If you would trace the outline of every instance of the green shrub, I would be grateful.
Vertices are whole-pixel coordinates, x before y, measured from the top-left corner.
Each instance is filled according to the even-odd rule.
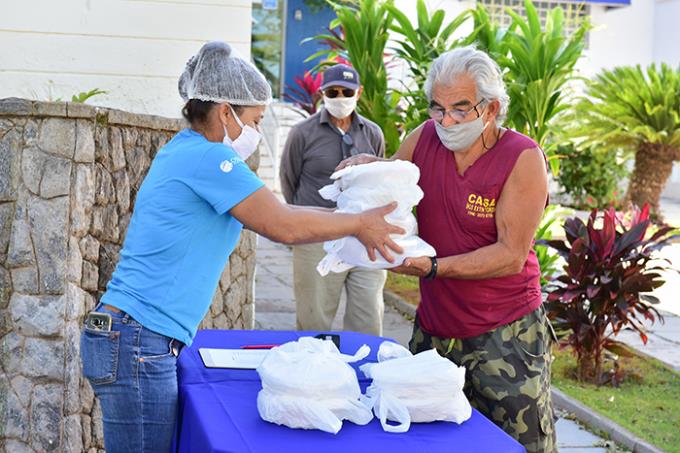
[[[553,239],[555,230],[560,229],[559,225],[566,216],[571,214],[570,210],[564,209],[558,205],[551,205],[546,208],[534,238],[535,240],[534,248],[538,261],[541,274],[540,281],[542,289],[546,287],[560,270],[559,254],[547,246],[547,242]]]
[[[621,207],[624,199],[624,194],[621,188],[621,182],[630,174],[626,164],[628,159],[622,152],[598,150],[591,148],[580,149],[569,146],[560,146],[557,151],[558,155],[562,156],[557,180],[563,190],[571,199],[573,207],[577,209],[590,210],[594,208]]]

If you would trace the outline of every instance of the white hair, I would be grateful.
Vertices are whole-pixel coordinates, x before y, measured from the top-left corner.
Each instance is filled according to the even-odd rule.
[[[500,108],[495,120],[496,124],[500,127],[506,117],[509,101],[501,71],[497,63],[490,58],[488,54],[471,46],[466,46],[447,51],[434,60],[430,68],[424,88],[428,101],[432,101],[432,89],[435,84],[440,84],[446,86],[451,85],[456,78],[464,74],[468,74],[475,80],[478,96],[488,101],[499,100]]]

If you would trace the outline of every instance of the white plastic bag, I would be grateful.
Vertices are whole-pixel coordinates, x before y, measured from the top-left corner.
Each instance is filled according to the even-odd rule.
[[[383,269],[400,266],[407,257],[435,256],[436,252],[431,246],[417,236],[417,224],[411,210],[423,198],[423,192],[417,184],[420,174],[418,166],[406,161],[397,160],[386,162],[375,162],[368,164],[348,167],[334,173],[330,178],[335,180],[334,184],[323,187],[319,192],[325,199],[337,202],[337,212],[348,213],[358,213],[370,209],[384,206],[394,201],[398,202],[398,207],[385,217],[388,222],[400,227],[407,231],[402,235],[392,235],[392,239],[404,250],[403,254],[393,254],[395,259],[394,263],[387,262],[380,254],[375,261],[371,261],[365,248],[356,237],[347,237],[324,243],[324,250],[328,253],[316,268],[323,277],[330,272],[343,272],[355,266],[377,269]]]
[[[360,369],[373,381],[362,400],[366,407],[371,408],[379,419],[384,430],[388,432],[402,433],[409,430],[411,422],[449,421],[460,424],[471,417],[471,407],[463,392],[465,369],[457,366],[449,360],[439,355],[435,349],[412,355],[407,349],[390,342],[383,342],[379,348],[378,357],[381,362],[362,365]],[[388,424],[388,420],[397,422],[396,426]]]
[[[309,337],[302,337],[297,341],[287,343],[272,349],[257,370],[261,378],[263,389],[258,393],[257,406],[261,418],[267,421],[292,428],[318,429],[335,434],[340,430],[344,419],[360,425],[368,424],[373,417],[371,410],[360,402],[361,393],[356,373],[348,364],[365,358],[371,349],[365,344],[352,356],[341,354],[333,342]]]

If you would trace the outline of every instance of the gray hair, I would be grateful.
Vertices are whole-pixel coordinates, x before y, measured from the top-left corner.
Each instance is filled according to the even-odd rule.
[[[468,74],[475,80],[478,96],[488,101],[499,100],[500,108],[495,120],[496,124],[500,126],[506,118],[509,100],[500,68],[496,62],[490,58],[488,54],[471,46],[466,46],[447,51],[434,60],[430,68],[424,88],[428,101],[432,101],[432,89],[435,84],[450,85],[459,75]]]

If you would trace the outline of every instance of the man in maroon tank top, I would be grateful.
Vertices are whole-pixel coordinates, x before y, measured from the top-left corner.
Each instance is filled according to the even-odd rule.
[[[515,131],[501,127],[509,101],[498,65],[485,53],[470,47],[448,51],[433,62],[425,87],[430,104],[430,118],[407,137],[393,158],[412,161],[421,171],[420,186],[425,194],[417,209],[419,235],[436,249],[438,257],[409,259],[400,267],[391,271],[419,276],[421,297],[410,346],[413,353],[432,348],[467,370],[466,391],[472,405],[524,445],[528,452],[554,452],[556,445],[550,388],[550,375],[552,331],[542,305],[539,266],[531,244],[549,196],[544,154],[533,140]],[[359,155],[344,161],[341,166],[379,161],[375,156]]]

